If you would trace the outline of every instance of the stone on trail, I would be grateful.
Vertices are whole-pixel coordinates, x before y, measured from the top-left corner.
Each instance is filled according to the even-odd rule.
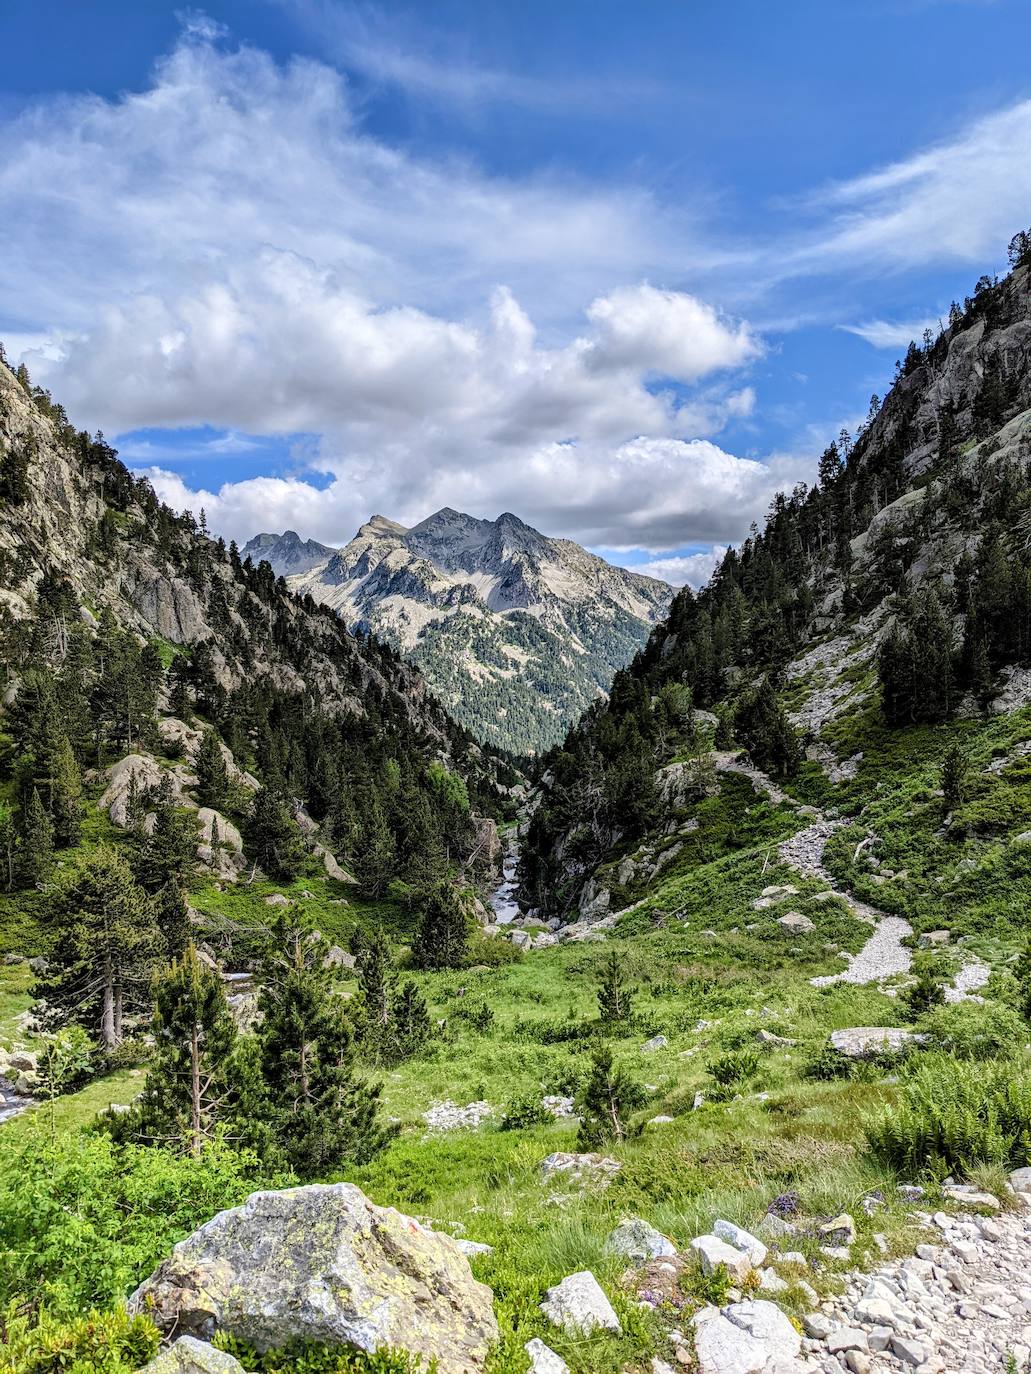
[[[720,1219],[713,1224],[713,1234],[738,1250],[746,1254],[756,1268],[761,1267],[766,1261],[768,1250],[763,1242],[743,1228],[729,1221]]]
[[[647,1222],[638,1217],[622,1221],[611,1234],[606,1242],[605,1249],[635,1263],[643,1263],[650,1259],[676,1255],[676,1249],[670,1240]]]
[[[525,1344],[524,1348],[531,1361],[527,1374],[569,1374],[569,1368],[565,1361],[545,1344],[540,1338],[535,1337]]]
[[[437,1363],[440,1374],[478,1374],[498,1334],[490,1289],[473,1278],[468,1261],[449,1236],[433,1232],[393,1209],[374,1206],[356,1185],[339,1183],[253,1193],[243,1205],[220,1213],[182,1242],[129,1299],[129,1311],[148,1314],[162,1331],[207,1338],[222,1330],[263,1351],[301,1340],[354,1347],[369,1352],[388,1345]]]
[[[698,1236],[690,1242],[690,1248],[698,1258],[703,1274],[710,1275],[716,1272],[722,1264],[731,1278],[740,1282],[748,1278],[754,1266],[748,1255],[713,1234]]]
[[[594,1275],[589,1271],[581,1271],[565,1278],[557,1285],[549,1289],[540,1309],[553,1325],[562,1329],[568,1334],[586,1336],[599,1329],[620,1333],[622,1328],[618,1318],[608,1299]]]
[[[586,1153],[576,1153],[557,1151],[545,1157],[540,1166],[542,1176],[545,1180],[558,1173],[568,1173],[577,1179],[585,1175],[605,1178],[619,1172],[622,1166],[620,1162],[612,1158],[594,1152]]]
[[[856,1229],[854,1220],[850,1214],[843,1213],[819,1227],[819,1232],[822,1242],[834,1246],[848,1246],[854,1243],[856,1236]]]
[[[191,1336],[182,1336],[171,1346],[163,1350],[142,1370],[140,1374],[243,1374],[243,1367],[235,1357]]]
[[[775,1304],[765,1300],[752,1300],[733,1304],[721,1310],[714,1307],[705,1308],[693,1317],[698,1374],[762,1374],[767,1370],[790,1368],[801,1352],[801,1338],[785,1314]]]

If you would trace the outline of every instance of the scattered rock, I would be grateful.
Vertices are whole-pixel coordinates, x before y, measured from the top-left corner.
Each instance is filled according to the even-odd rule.
[[[422,1114],[423,1119],[431,1130],[444,1131],[478,1127],[482,1121],[494,1115],[492,1105],[484,1101],[477,1101],[462,1107],[449,1100],[432,1104],[430,1108]]]
[[[736,1224],[726,1220],[719,1219],[713,1223],[713,1235],[747,1255],[754,1267],[759,1268],[765,1263],[768,1251],[766,1245],[756,1237]]]
[[[222,1330],[262,1350],[284,1346],[296,1339],[352,1346],[370,1352],[386,1344],[437,1362],[442,1374],[477,1374],[498,1335],[490,1290],[472,1278],[468,1261],[450,1237],[433,1232],[393,1209],[374,1206],[355,1185],[339,1183],[252,1194],[242,1206],[221,1212],[180,1244],[129,1299],[130,1312],[147,1312],[161,1330],[207,1338]]]
[[[565,1361],[547,1346],[540,1338],[535,1337],[525,1344],[524,1348],[531,1361],[527,1374],[569,1374],[569,1368]]]
[[[554,1326],[564,1329],[568,1334],[587,1336],[599,1328],[619,1333],[622,1328],[614,1310],[594,1275],[589,1271],[581,1271],[565,1278],[557,1285],[549,1289],[540,1309]]]
[[[181,1337],[171,1346],[163,1350],[142,1370],[140,1374],[243,1374],[243,1367],[235,1357],[189,1335]]]
[[[746,1253],[714,1234],[708,1234],[697,1237],[690,1242],[690,1249],[697,1256],[703,1273],[707,1275],[713,1274],[722,1265],[733,1280],[744,1281],[751,1274],[753,1267],[752,1261]]]
[[[540,1167],[543,1179],[547,1179],[558,1173],[567,1173],[577,1178],[587,1175],[606,1179],[619,1172],[622,1167],[621,1163],[613,1158],[594,1153],[553,1152],[543,1160]]]
[[[803,914],[798,912],[790,912],[777,919],[777,924],[788,933],[799,934],[812,932],[815,928],[814,922]]]
[[[847,1058],[860,1059],[879,1054],[900,1052],[908,1046],[922,1044],[926,1037],[904,1028],[890,1027],[855,1027],[832,1031],[829,1038],[830,1047]]]
[[[666,1036],[659,1034],[646,1041],[641,1047],[641,1052],[653,1052],[668,1047],[669,1042]]]
[[[606,1249],[638,1265],[656,1257],[676,1255],[676,1249],[670,1240],[644,1220],[633,1218],[621,1222],[606,1241]]]

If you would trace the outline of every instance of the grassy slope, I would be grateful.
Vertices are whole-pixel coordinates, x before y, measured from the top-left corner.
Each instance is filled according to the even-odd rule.
[[[687,847],[606,943],[565,944],[502,967],[418,978],[446,1029],[434,1054],[383,1074],[385,1111],[403,1123],[401,1139],[376,1162],[348,1174],[374,1197],[497,1248],[475,1268],[496,1291],[504,1339],[495,1370],[522,1372],[521,1345],[539,1333],[579,1371],[614,1371],[662,1346],[662,1323],[637,1307],[635,1293],[620,1286],[622,1264],[604,1253],[604,1239],[622,1216],[642,1215],[683,1244],[721,1215],[753,1225],[776,1194],[795,1189],[811,1217],[850,1210],[861,1228],[857,1254],[874,1253],[873,1228],[902,1248],[914,1240],[904,1210],[891,1204],[871,1222],[859,1206],[865,1191],[890,1184],[864,1152],[863,1118],[895,1091],[876,1069],[849,1081],[818,1082],[803,1075],[833,1027],[899,1023],[900,1007],[875,988],[811,987],[811,975],[840,969],[839,949],[857,950],[870,932],[838,902],[813,902],[819,881],[800,879],[776,863],[776,843],[806,823],[804,815],[756,795],[743,779],[724,776],[722,793],[684,812],[700,822]],[[919,929],[949,927],[1001,974],[1021,939],[1031,888],[1031,846],[1013,842],[1031,823],[1026,761],[1018,756],[997,775],[986,771],[991,758],[1009,758],[1031,735],[1031,714],[890,734],[862,708],[830,728],[839,755],[866,752],[857,778],[834,789],[806,770],[793,788],[799,797],[837,805],[858,818],[829,844],[825,861],[840,881],[884,910],[899,911]],[[615,944],[636,987],[633,1023],[612,1038],[616,1055],[651,1092],[634,1137],[609,1151],[624,1163],[617,1180],[603,1191],[540,1178],[539,1162],[552,1150],[575,1148],[576,1125],[568,1122],[504,1132],[493,1121],[474,1130],[429,1134],[421,1115],[436,1100],[488,1100],[498,1115],[513,1098],[574,1091],[588,1061],[599,963]],[[583,1267],[592,1269],[616,1300],[626,1334],[578,1342],[547,1329],[536,1307],[549,1284]],[[329,937],[343,941],[355,919],[383,923],[397,943],[410,933],[395,909],[339,905],[325,880],[307,877],[287,891],[310,906]],[[696,1091],[711,1092],[710,1062],[753,1045],[760,1026],[797,1040],[797,1047],[763,1049],[734,1101],[691,1108]],[[944,803],[935,793],[941,758],[953,737],[966,739],[974,763],[971,795],[943,833]],[[220,891],[209,885],[194,892],[193,903],[209,914],[261,922],[270,914],[262,899],[276,888],[257,885]],[[122,1073],[58,1104],[57,1130],[70,1130],[110,1101],[125,1100],[138,1080]],[[19,967],[0,970],[0,1030],[28,1000],[26,973]],[[909,876],[888,880],[853,853],[858,835],[879,835],[881,865]],[[800,894],[757,913],[750,904],[765,885],[792,880]],[[790,908],[811,916],[817,930],[801,938],[782,935],[774,919]],[[676,1301],[705,1297],[697,1277],[683,1278]],[[669,1046],[646,1054],[642,1042],[661,1032]],[[476,1012],[487,1005],[494,1024],[478,1031]],[[833,1287],[833,1264],[809,1281]],[[656,1114],[674,1117],[669,1125],[645,1126]],[[6,1129],[30,1129],[25,1117]]]

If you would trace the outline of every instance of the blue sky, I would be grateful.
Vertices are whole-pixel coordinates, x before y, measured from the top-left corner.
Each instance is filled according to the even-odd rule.
[[[981,273],[1002,268],[1009,235],[1031,223],[1031,17],[1025,0],[784,0],[522,3],[347,4],[332,0],[251,0],[193,8],[125,0],[8,0],[0,17],[0,207],[6,234],[0,269],[0,337],[82,424],[103,429],[174,505],[206,508],[210,524],[235,538],[285,526],[340,544],[374,511],[412,522],[444,504],[488,517],[510,508],[536,526],[677,579],[704,577],[721,545],[743,537],[776,488],[812,478],[816,455],[842,424],[855,428],[913,334],[941,319]]]

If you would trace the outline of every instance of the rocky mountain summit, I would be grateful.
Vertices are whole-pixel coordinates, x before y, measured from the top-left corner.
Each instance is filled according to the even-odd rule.
[[[311,556],[314,540],[303,545],[291,531],[281,536],[259,535],[245,546],[243,555],[269,561],[294,590],[336,611],[349,627],[372,631],[415,663],[452,714],[482,740],[519,752],[536,751],[557,741],[580,712],[608,687],[614,672],[629,660],[667,609],[673,593],[665,583],[611,565],[570,541],[546,537],[508,512],[490,522],[445,507],[410,529],[379,515],[366,522],[348,545],[300,568]]]
[[[306,572],[333,555],[334,549],[313,539],[303,540],[294,530],[287,530],[280,535],[272,533],[260,533],[248,541],[244,553],[252,558],[254,562],[267,561],[277,576],[286,577]]]

